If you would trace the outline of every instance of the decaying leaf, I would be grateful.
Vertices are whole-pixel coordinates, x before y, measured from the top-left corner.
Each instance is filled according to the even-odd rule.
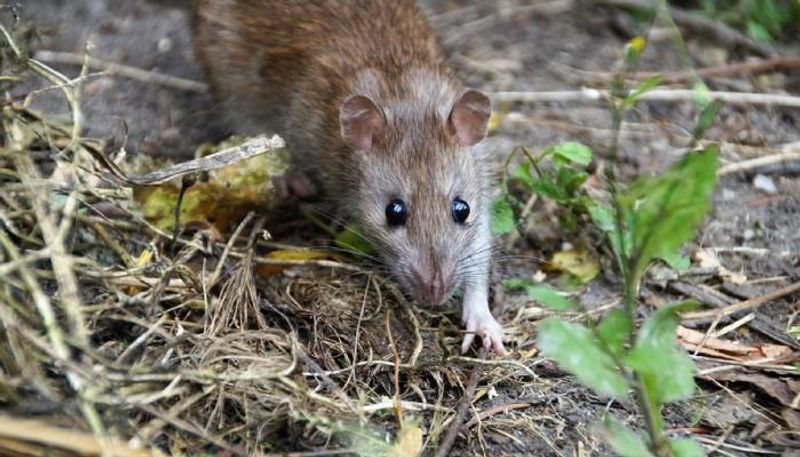
[[[213,228],[220,232],[253,210],[263,211],[275,206],[280,201],[275,184],[278,179],[284,176],[289,167],[289,156],[286,150],[278,150],[263,154],[210,171],[206,182],[197,182],[185,191],[180,210],[180,224],[184,226],[206,228]],[[134,187],[134,197],[141,207],[141,211],[147,220],[164,230],[171,230],[174,224],[175,207],[180,193],[179,183],[170,182],[159,186]],[[202,155],[213,148],[205,146],[198,151]],[[230,144],[220,144],[221,148]]]
[[[414,457],[420,455],[423,444],[423,433],[421,429],[412,423],[407,423],[399,432],[397,438],[391,449],[387,452],[386,457]]]
[[[747,282],[747,276],[741,273],[733,272],[722,265],[715,251],[708,249],[700,249],[693,255],[701,268],[715,269],[719,277],[734,284],[740,285]]]
[[[582,249],[578,250],[567,250],[555,253],[549,262],[545,263],[545,269],[549,271],[561,271],[569,274],[577,280],[581,284],[587,283],[596,277],[600,270],[598,262],[585,250]]]
[[[752,385],[784,406],[791,407],[793,401],[800,393],[800,383],[789,379],[784,379],[760,373],[756,373],[748,371],[740,371],[728,370],[730,371],[713,372],[705,376],[718,381],[723,381],[744,383]]]
[[[738,342],[726,340],[710,336],[706,336],[706,333],[679,326],[677,331],[678,341],[687,351],[700,353],[716,357],[740,361],[761,359],[766,358],[772,358],[791,353],[791,348],[784,346],[766,343],[762,343],[751,345],[745,345]]]
[[[288,249],[272,251],[264,257],[273,260],[298,261],[318,260],[322,259],[337,260],[341,260],[341,256],[329,251],[321,249]],[[283,271],[292,265],[287,261],[287,265],[271,264],[258,264],[257,269],[258,274],[266,276],[277,274]]]

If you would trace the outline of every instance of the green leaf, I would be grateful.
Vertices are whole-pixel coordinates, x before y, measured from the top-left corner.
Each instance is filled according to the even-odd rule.
[[[703,220],[709,208],[710,200],[716,181],[717,158],[718,148],[713,145],[700,152],[689,154],[662,174],[654,178],[639,178],[619,200],[626,221],[630,221],[630,227],[633,245],[634,264],[632,270],[634,283],[638,281],[648,264],[655,258],[669,255],[679,249],[683,243],[693,238],[695,229]]]
[[[554,183],[551,175],[545,172],[540,178],[534,182],[533,191],[539,195],[553,199],[554,201],[562,203],[567,201],[569,197],[563,189],[555,183]]]
[[[691,398],[694,393],[695,387],[694,379],[695,369],[693,362],[683,350],[671,349],[664,351],[651,346],[636,346],[625,359],[625,363],[639,374],[643,385],[656,411],[665,403]]]
[[[516,226],[516,222],[513,210],[509,201],[506,195],[502,195],[493,203],[492,210],[492,215],[490,223],[491,231],[496,234],[503,234],[512,232]]]
[[[587,207],[589,213],[595,225],[603,232],[613,232],[615,227],[615,222],[612,209],[593,200]]]
[[[622,246],[620,246],[620,241],[618,235],[615,230],[616,223],[612,209],[595,201],[588,205],[587,209],[594,223],[601,231],[605,232],[611,244],[611,246],[618,259],[622,256],[626,257],[630,255],[632,241],[630,232],[624,228],[622,234]]]
[[[584,384],[600,394],[621,397],[627,395],[629,387],[627,382],[615,364],[611,356],[600,348],[591,331],[582,325],[566,322],[552,317],[540,322],[538,330],[538,343],[539,347],[545,355],[552,358],[566,370],[574,375]]]
[[[705,452],[701,446],[691,438],[681,438],[679,439],[674,439],[669,441],[670,448],[674,457],[705,457]]]
[[[606,417],[602,425],[598,427],[598,432],[607,443],[622,457],[655,457],[649,450],[642,435],[632,430],[612,417]]]
[[[567,196],[574,196],[588,177],[587,173],[582,171],[573,169],[565,165],[560,165],[558,169],[556,177],[556,185],[562,189]]]
[[[510,278],[503,281],[504,287],[509,290],[516,290],[523,289],[531,285],[532,285],[532,281],[526,279],[518,278]]]
[[[633,327],[632,321],[629,315],[620,309],[612,309],[599,324],[597,328],[598,335],[610,351],[615,355],[619,356],[624,352],[625,343]]]
[[[693,133],[693,141],[697,141],[702,138],[713,123],[722,105],[721,100],[715,100],[706,105],[699,117]]]
[[[570,162],[582,165],[589,165],[592,159],[592,153],[590,148],[583,144],[576,142],[571,142],[564,142],[554,147],[553,152],[556,156],[565,159]]]
[[[643,80],[635,87],[631,90],[625,99],[625,104],[629,107],[634,106],[645,93],[659,85],[662,79],[662,75],[656,75],[651,77],[650,77]]]
[[[683,272],[687,270],[691,264],[689,257],[683,255],[679,252],[669,252],[661,255],[660,259],[664,261],[669,267],[678,272]]]
[[[560,311],[577,307],[576,303],[570,299],[559,294],[556,290],[546,286],[531,286],[526,287],[526,291],[529,296],[548,308],[553,310]]]
[[[680,322],[680,314],[698,307],[699,303],[693,300],[687,300],[681,302],[665,305],[658,308],[644,323],[638,333],[637,341],[637,345],[652,345],[667,350],[675,347],[676,330]]]
[[[772,42],[772,37],[766,27],[759,23],[754,21],[747,21],[747,32],[749,36],[758,41],[767,42]]]
[[[528,191],[533,192],[535,184],[537,180],[534,176],[532,172],[532,165],[530,160],[525,160],[518,165],[511,174],[511,178],[521,183]]]
[[[376,252],[373,246],[360,234],[356,228],[348,226],[343,230],[335,235],[334,242],[337,247],[344,249],[358,255],[368,255],[373,254]]]
[[[639,374],[652,406],[658,410],[663,403],[689,398],[693,395],[695,387],[694,378],[695,368],[692,361],[683,349],[677,347],[675,341],[677,327],[680,321],[679,313],[697,307],[697,302],[687,301],[662,307],[650,316],[639,331],[635,346],[625,359],[625,363]]]

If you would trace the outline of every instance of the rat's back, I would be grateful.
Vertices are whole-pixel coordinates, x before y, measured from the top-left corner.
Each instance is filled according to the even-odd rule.
[[[371,83],[380,98],[402,97],[405,89],[399,82],[402,74],[410,69],[423,69],[445,74],[442,52],[433,37],[424,18],[411,0],[332,0],[310,1],[268,0],[195,0],[193,11],[197,55],[207,74],[215,94],[240,127],[250,130],[270,129],[291,137],[291,130],[303,126],[322,137],[338,132],[338,108],[344,98],[363,88],[365,71],[373,76]]]

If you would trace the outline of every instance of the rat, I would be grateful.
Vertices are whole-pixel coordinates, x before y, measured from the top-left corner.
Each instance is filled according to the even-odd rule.
[[[489,160],[478,146],[486,136],[491,107],[489,96],[479,90],[466,88],[446,64],[444,53],[413,0],[192,0],[190,7],[196,54],[208,78],[212,92],[236,127],[245,131],[278,133],[284,137],[296,163],[309,165],[321,175],[324,190],[337,204],[346,220],[353,222],[378,252],[403,290],[422,304],[439,306],[460,290],[462,298],[462,322],[467,330],[460,349],[465,353],[479,334],[484,346],[505,355],[503,330],[489,310],[489,276],[492,242],[489,226],[491,200]]]

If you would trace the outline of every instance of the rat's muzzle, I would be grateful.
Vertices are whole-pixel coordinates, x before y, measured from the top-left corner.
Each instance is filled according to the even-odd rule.
[[[450,296],[453,290],[453,272],[444,273],[438,269],[432,271],[424,269],[412,268],[411,275],[415,294],[421,303],[436,306],[443,304]]]

